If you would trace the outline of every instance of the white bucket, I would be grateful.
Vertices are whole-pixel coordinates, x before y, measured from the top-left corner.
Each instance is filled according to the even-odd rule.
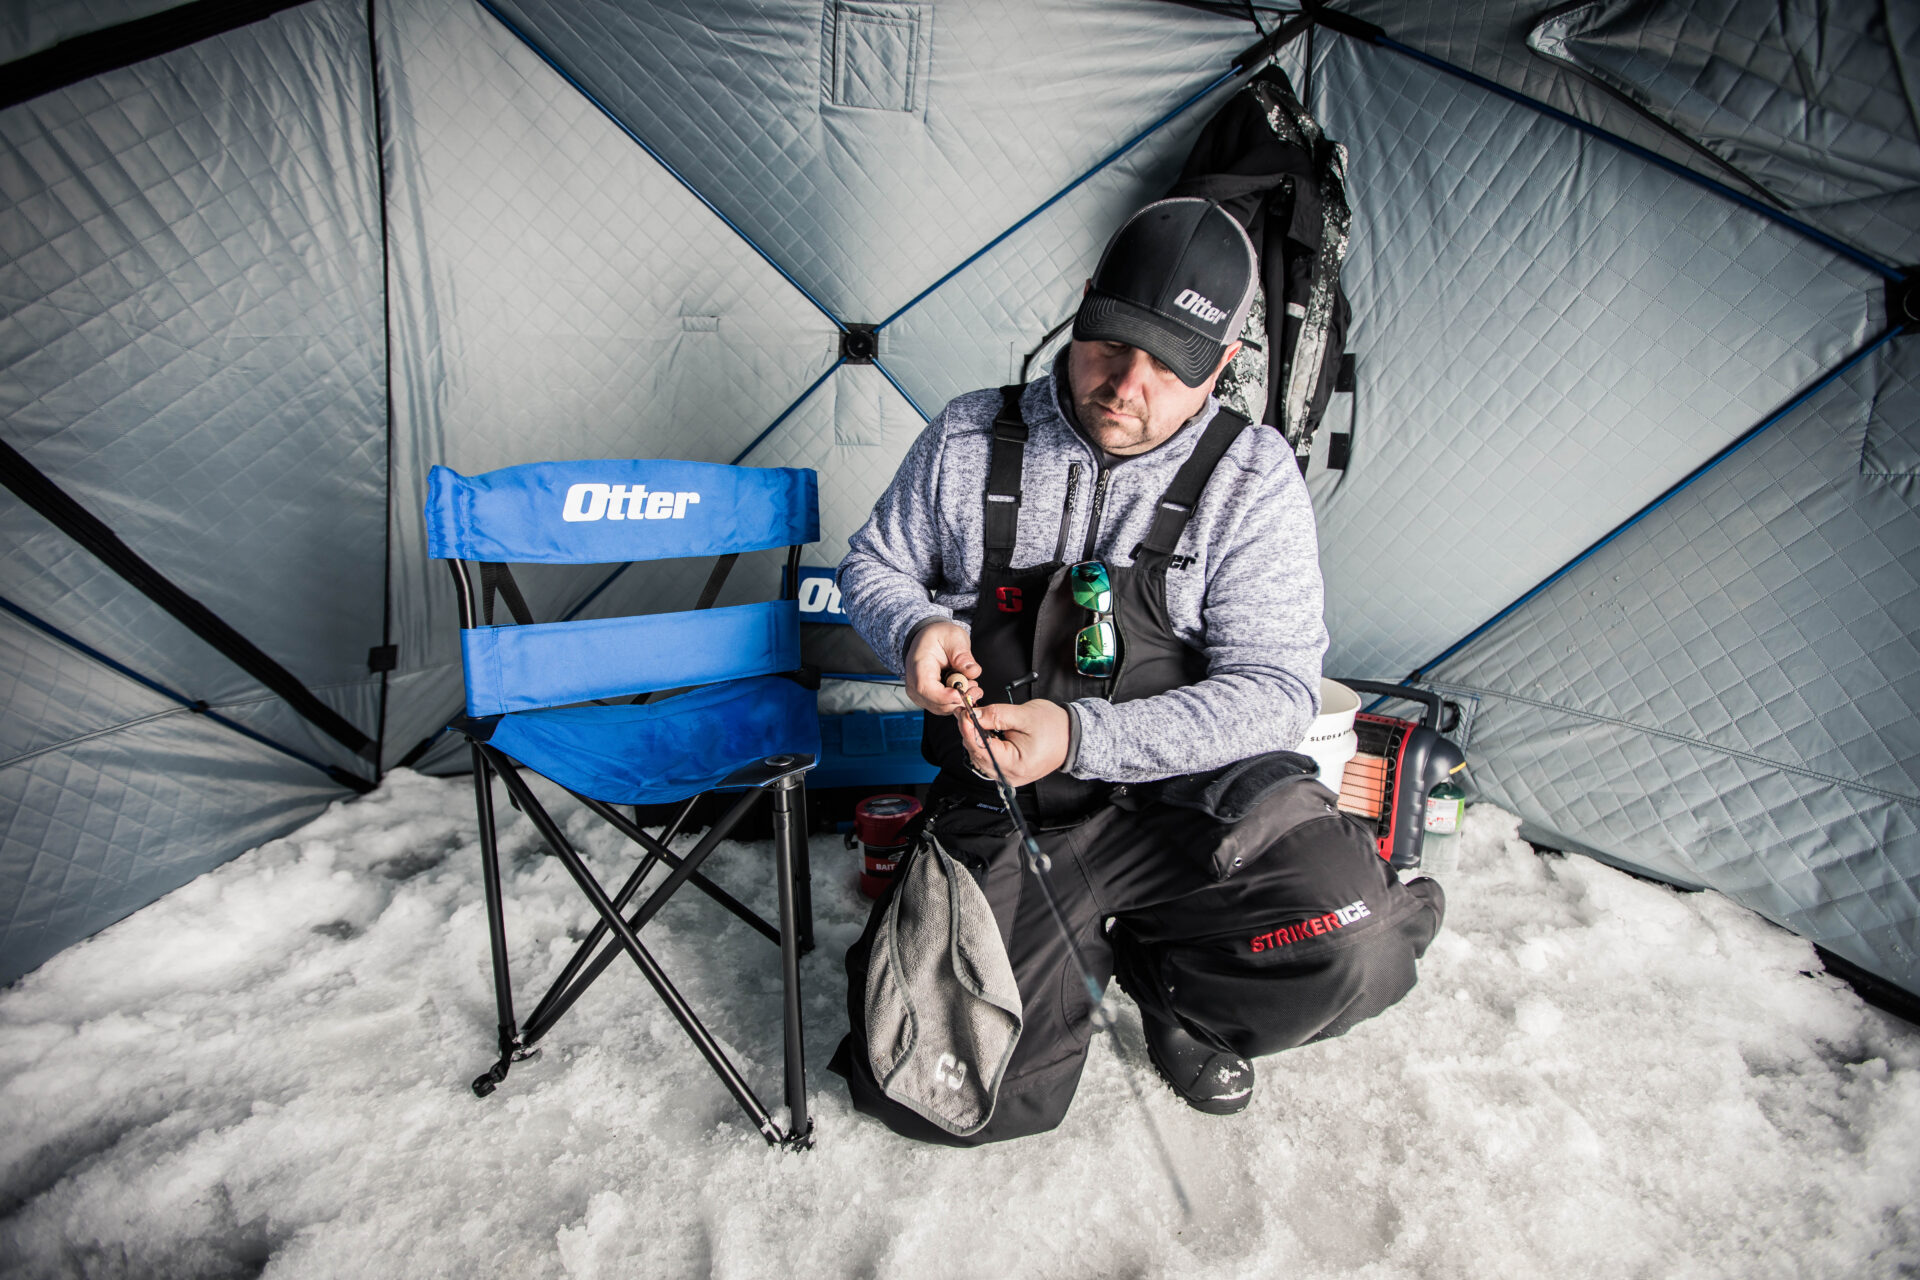
[[[1320,782],[1337,792],[1347,763],[1357,753],[1357,738],[1352,725],[1362,702],[1355,691],[1333,680],[1322,678],[1320,689],[1322,709],[1296,750],[1313,758],[1319,766]]]

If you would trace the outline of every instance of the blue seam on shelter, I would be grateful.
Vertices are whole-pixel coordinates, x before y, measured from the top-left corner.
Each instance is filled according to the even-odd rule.
[[[508,18],[489,0],[476,0],[480,5],[516,38],[551,68],[617,127],[639,146],[704,206],[732,230],[754,251],[839,329],[845,331],[846,325],[770,255],[738,224],[702,193],[662,155]]]
[[[740,465],[743,459],[778,427],[838,369],[846,362],[844,357],[840,357],[818,378],[801,392],[774,420],[732,458],[730,465]]]
[[[1886,330],[1733,441],[1480,626],[1435,657],[1417,667],[1406,678],[1409,682],[1417,681],[1541,593],[1578,566],[1792,412],[1857,365],[1901,331],[1896,325]]]
[[[204,701],[192,699],[126,666],[1,596],[0,607],[45,634],[127,678],[179,704],[181,708],[201,715],[262,745],[319,770],[341,786],[352,786],[344,780],[353,776],[283,745],[210,709]],[[372,789],[364,780],[354,779],[362,785],[353,789]]]
[[[1469,70],[1381,35],[1375,38],[1374,43],[1462,79],[1496,95],[1525,106],[1588,135],[1607,142],[1791,230],[1888,279],[1898,281],[1905,280],[1905,273],[1802,221],[1647,148],[1532,97],[1496,83]]]
[[[893,386],[909,404],[924,422],[931,422],[931,417],[920,405],[885,365],[876,357],[872,363]]]

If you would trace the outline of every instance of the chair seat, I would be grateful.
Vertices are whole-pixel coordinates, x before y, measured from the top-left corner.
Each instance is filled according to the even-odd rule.
[[[551,708],[501,715],[488,732],[485,720],[464,722],[465,729],[524,765],[575,792],[608,804],[670,803],[712,789],[737,770],[769,756],[787,754],[820,755],[821,745],[814,693],[781,677],[761,677],[707,686],[657,703]]]

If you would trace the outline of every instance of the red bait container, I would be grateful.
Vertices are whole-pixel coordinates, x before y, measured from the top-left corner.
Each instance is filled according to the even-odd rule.
[[[905,830],[923,809],[920,802],[911,796],[902,794],[879,794],[862,799],[855,807],[852,837],[860,845],[862,856],[860,891],[868,898],[878,898],[893,880],[907,848]]]

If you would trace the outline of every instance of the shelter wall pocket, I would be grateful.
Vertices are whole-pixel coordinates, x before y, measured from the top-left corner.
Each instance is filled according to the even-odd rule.
[[[914,113],[924,106],[924,85],[930,70],[928,63],[932,17],[930,7],[920,3],[876,3],[863,0],[828,0],[823,17],[823,102],[831,106]]]

